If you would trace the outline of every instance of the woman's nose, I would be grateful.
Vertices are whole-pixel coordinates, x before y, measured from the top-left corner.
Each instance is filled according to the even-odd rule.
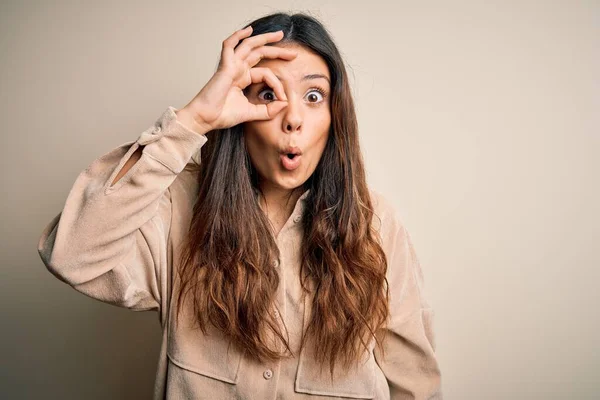
[[[290,133],[300,129],[302,124],[302,114],[301,103],[299,100],[295,99],[293,95],[288,95],[288,104],[284,111],[284,117],[282,121],[283,127],[282,127],[285,132]]]

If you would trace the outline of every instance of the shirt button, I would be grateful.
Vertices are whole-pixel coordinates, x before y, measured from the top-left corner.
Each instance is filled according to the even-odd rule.
[[[294,217],[293,221],[296,223],[300,221],[301,217],[301,215],[298,215]]]
[[[271,369],[268,369],[263,372],[263,377],[266,379],[271,379],[273,375],[273,373]]]
[[[275,260],[272,262],[272,266],[276,268],[279,266],[279,260],[275,259],[277,260]]]
[[[274,311],[275,318],[276,317],[280,316],[279,315],[279,312],[276,308]]]

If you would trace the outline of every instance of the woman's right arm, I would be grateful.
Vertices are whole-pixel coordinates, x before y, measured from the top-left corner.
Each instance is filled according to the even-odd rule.
[[[166,246],[171,218],[171,208],[169,187],[189,161],[193,154],[199,151],[206,141],[205,132],[192,131],[177,118],[176,109],[169,107],[152,127],[143,132],[134,143],[128,142],[93,161],[77,178],[67,197],[63,210],[45,228],[39,240],[38,251],[45,265],[55,276],[86,295],[108,303],[136,310],[158,309],[160,305],[166,259]]]
[[[115,184],[118,180],[126,174],[129,170],[140,158],[143,152],[144,145],[139,145],[139,146],[127,161],[116,176],[111,184],[111,186]],[[193,127],[193,130],[203,132],[207,130],[196,124],[187,110],[183,109],[184,110],[176,110],[175,113],[179,122],[188,127]]]
[[[63,210],[45,228],[39,240],[38,251],[44,263],[53,274],[79,291],[101,301],[136,310],[160,309],[167,289],[167,247],[172,208],[170,186],[192,157],[207,140],[204,134],[213,130],[230,127],[246,121],[270,119],[288,105],[282,85],[269,68],[252,68],[263,58],[293,59],[298,55],[295,50],[265,45],[282,39],[281,31],[259,34],[241,42],[253,32],[249,28],[235,32],[224,41],[218,70],[197,95],[179,111],[170,106],[152,127],[141,134],[135,142],[128,142],[97,159],[78,176],[68,196]],[[266,104],[252,104],[243,93],[243,89],[250,83],[266,82],[282,100],[272,101]]]

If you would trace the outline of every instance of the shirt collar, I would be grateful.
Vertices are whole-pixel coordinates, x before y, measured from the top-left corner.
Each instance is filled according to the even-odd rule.
[[[301,215],[304,214],[305,206],[307,199],[308,194],[309,196],[310,190],[311,189],[306,189],[303,193],[298,199],[294,209],[293,214],[297,215]]]
[[[306,189],[308,190],[304,190],[306,191],[304,192],[303,193],[299,198],[299,200],[305,200],[305,199],[308,195],[310,191],[310,189]]]

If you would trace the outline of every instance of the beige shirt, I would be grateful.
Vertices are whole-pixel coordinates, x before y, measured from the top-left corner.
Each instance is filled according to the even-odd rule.
[[[386,358],[382,358],[373,341],[366,361],[343,377],[338,373],[332,383],[327,373],[321,374],[308,346],[296,357],[265,364],[254,361],[232,347],[215,330],[207,335],[183,322],[175,324],[175,295],[179,286],[176,271],[180,245],[189,228],[197,189],[197,179],[188,167],[200,161],[200,149],[208,139],[190,130],[178,120],[173,107],[168,107],[156,122],[135,140],[123,144],[92,162],[76,179],[62,211],[45,228],[39,240],[38,251],[45,265],[51,273],[80,292],[104,302],[138,311],[157,310],[163,333],[153,399],[318,399],[322,400],[359,399],[442,399],[440,369],[436,359],[433,326],[433,311],[423,294],[423,274],[409,236],[393,206],[380,194],[371,190],[376,216],[372,221],[382,239],[383,248],[387,257],[391,315],[386,331]],[[303,215],[307,190],[297,202],[291,215],[276,238],[281,254],[280,263],[273,263],[281,278],[274,307],[289,333],[292,349],[296,350],[311,311],[309,297],[303,298],[299,279],[301,231],[299,222]],[[138,145],[145,145],[141,158],[114,186],[109,186]],[[190,315],[184,303],[183,316]]]

